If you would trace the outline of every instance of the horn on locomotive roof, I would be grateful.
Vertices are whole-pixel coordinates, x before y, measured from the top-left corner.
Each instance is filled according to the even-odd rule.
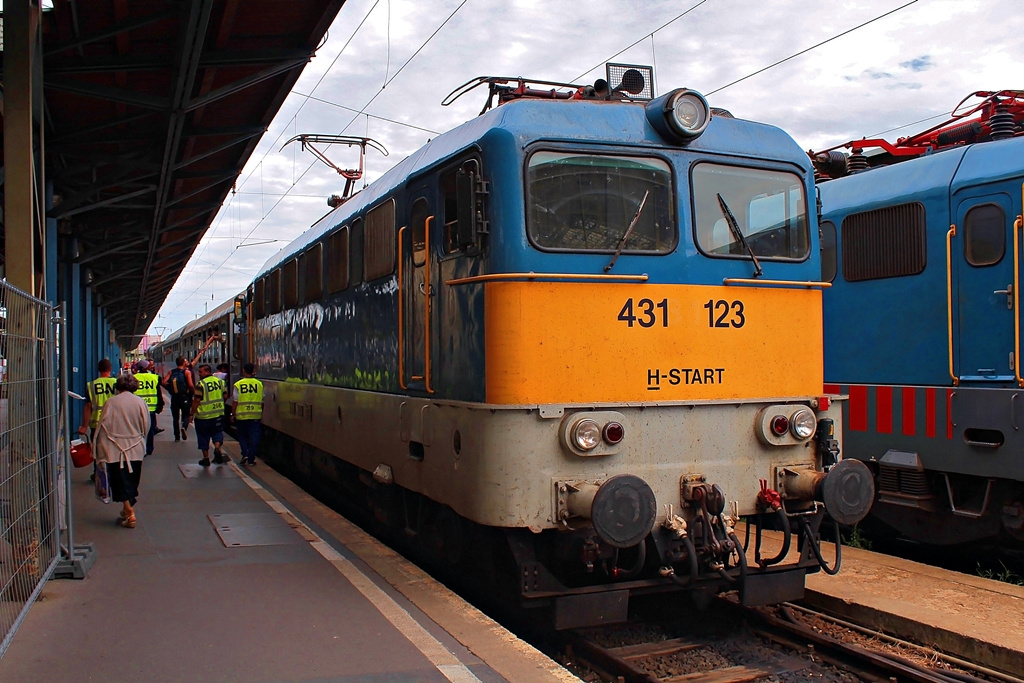
[[[946,120],[920,133],[899,139],[894,144],[880,138],[865,138],[848,142],[818,152],[808,151],[819,179],[832,179],[880,165],[895,163],[959,145],[1004,139],[1024,133],[1024,90],[1001,90],[997,91],[976,91],[961,100]],[[964,107],[971,98],[982,98],[980,102]],[[880,149],[880,153],[865,155],[865,149]],[[851,149],[849,156],[837,150],[841,148]]]
[[[593,86],[532,79],[521,77],[477,77],[456,88],[442,100],[442,106],[448,106],[464,94],[484,84],[488,84],[488,97],[480,115],[494,106],[495,97],[499,106],[509,101],[526,98],[574,100],[588,99],[593,100],[627,100],[648,101],[653,99],[653,68],[649,66],[607,63],[606,68],[606,79],[598,79]],[[619,83],[613,89],[609,83]],[[537,86],[550,86],[545,89]]]
[[[368,137],[333,135],[301,134],[295,136],[282,145],[282,150],[289,144],[296,141],[300,142],[303,150],[310,150],[315,157],[333,169],[339,174],[346,179],[345,190],[340,198],[333,194],[328,203],[335,207],[341,204],[352,196],[355,181],[363,177],[364,169],[364,162],[367,146],[374,148],[385,156],[389,153],[382,144]],[[312,143],[323,144],[342,144],[359,147],[359,165],[357,169],[343,169],[335,164],[318,148]]]

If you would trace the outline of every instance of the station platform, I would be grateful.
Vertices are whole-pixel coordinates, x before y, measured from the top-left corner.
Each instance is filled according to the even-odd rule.
[[[881,631],[894,637],[918,643],[1013,676],[1024,677],[1024,587],[949,570],[867,550],[843,546],[841,570],[834,577],[821,572],[807,576],[804,599],[798,603],[861,626]],[[782,536],[779,532],[765,531],[762,555],[769,556],[781,547]],[[835,556],[835,544],[822,542],[824,559],[832,566]],[[748,550],[748,562],[754,564],[753,552]]]
[[[117,525],[120,503],[104,504],[94,497],[88,468],[72,471],[75,543],[94,543],[97,558],[84,580],[49,580],[0,661],[0,681],[184,681],[425,681],[429,682],[576,681],[565,669],[519,639],[262,463],[249,469],[238,466],[237,442],[225,443],[231,464],[202,468],[192,432],[187,441],[174,443],[167,414],[153,455],[145,459],[134,530]]]
[[[808,576],[804,604],[856,623],[883,631],[891,635],[930,646],[968,661],[1019,677],[1024,676],[1024,586],[983,578],[855,548],[843,547],[841,571],[834,577],[823,572]],[[823,549],[826,560],[834,558],[834,546],[824,542]]]

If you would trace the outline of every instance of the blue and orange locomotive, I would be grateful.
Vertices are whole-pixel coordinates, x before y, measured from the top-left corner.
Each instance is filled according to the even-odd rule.
[[[827,513],[843,523],[861,519],[873,498],[871,475],[861,462],[840,460],[840,406],[822,392],[821,271],[811,163],[789,136],[775,128],[710,110],[701,94],[683,88],[654,99],[641,69],[627,69],[589,87],[489,77],[466,85],[486,84],[499,106],[429,142],[364,190],[351,196],[267,263],[241,301],[241,348],[250,350],[266,389],[267,457],[290,460],[303,472],[345,490],[348,501],[364,501],[378,521],[453,563],[494,555],[509,558],[511,586],[525,603],[552,606],[558,626],[623,619],[632,593],[685,589],[738,590],[748,605],[802,596],[805,574],[829,563],[819,550],[819,528]],[[747,557],[733,524],[743,517],[758,522],[767,514],[801,539],[770,557]]]

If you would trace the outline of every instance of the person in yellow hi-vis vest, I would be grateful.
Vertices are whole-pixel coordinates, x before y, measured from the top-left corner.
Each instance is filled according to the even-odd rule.
[[[261,421],[263,409],[264,391],[262,382],[254,377],[255,369],[253,363],[245,363],[242,368],[243,378],[235,382],[231,405],[231,418],[236,428],[238,441],[241,453],[241,465],[255,465],[261,433]]]
[[[196,391],[191,410],[191,415],[194,421],[198,447],[203,455],[198,464],[207,468],[211,463],[209,456],[209,443],[213,440],[215,456],[212,463],[219,464],[229,462],[221,450],[223,439],[222,419],[224,412],[224,403],[226,390],[224,381],[213,376],[210,364],[199,365],[200,380],[196,385]]]
[[[101,416],[103,406],[107,399],[115,393],[116,378],[112,377],[112,364],[109,359],[105,358],[99,361],[97,365],[98,377],[87,384],[88,403],[84,406],[82,424],[78,429],[78,433],[84,435],[88,429],[91,441],[95,435],[95,431]]]
[[[135,366],[135,377],[138,381],[139,386],[135,394],[146,402],[150,415],[150,428],[147,435],[145,456],[152,455],[154,448],[154,439],[157,432],[157,413],[162,409],[163,400],[160,391],[160,377],[151,371],[154,365],[152,361],[144,358],[138,361]]]

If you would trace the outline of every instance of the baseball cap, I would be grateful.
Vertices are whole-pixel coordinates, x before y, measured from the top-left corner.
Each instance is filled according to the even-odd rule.
[[[146,359],[141,359],[136,363],[135,368],[136,372],[140,372],[148,370],[151,365],[150,361]]]

